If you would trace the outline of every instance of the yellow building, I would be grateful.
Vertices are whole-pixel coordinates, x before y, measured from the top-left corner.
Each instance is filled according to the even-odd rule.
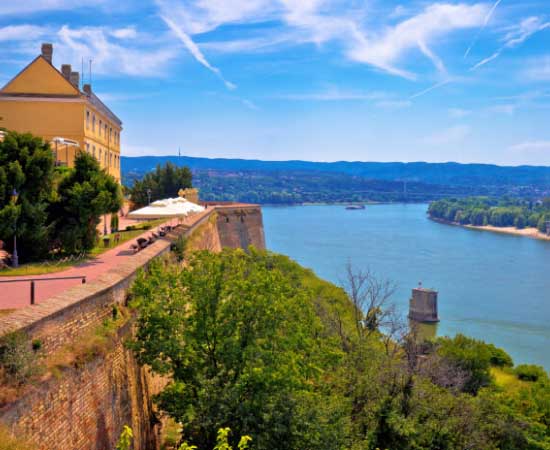
[[[78,72],[73,72],[70,65],[64,64],[59,72],[52,64],[53,48],[52,44],[42,44],[42,53],[0,90],[0,128],[22,132],[28,132],[41,137],[50,142],[59,164],[65,164],[71,167],[78,147],[97,158],[103,168],[120,182],[120,135],[122,128],[122,122],[92,91],[91,86],[86,83],[80,91],[80,76]]]

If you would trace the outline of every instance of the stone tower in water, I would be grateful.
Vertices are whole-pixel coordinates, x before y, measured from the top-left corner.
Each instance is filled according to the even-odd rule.
[[[412,295],[409,306],[409,319],[419,322],[430,323],[439,322],[438,311],[438,292],[434,290],[423,288],[420,284],[419,287],[412,290]]]

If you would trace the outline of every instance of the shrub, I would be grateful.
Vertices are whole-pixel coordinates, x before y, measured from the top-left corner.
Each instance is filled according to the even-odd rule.
[[[530,381],[534,382],[545,379],[548,379],[548,376],[544,369],[540,366],[534,365],[523,364],[517,366],[514,371],[517,377],[521,380],[526,381]]]
[[[487,344],[487,347],[490,353],[491,353],[490,360],[491,365],[499,367],[513,367],[513,361],[511,357],[502,349],[497,347],[492,344]]]
[[[126,227],[126,231],[132,231],[136,229],[137,228],[133,225],[130,225]]]
[[[23,384],[27,379],[38,373],[39,369],[37,358],[27,337],[24,333],[16,332],[4,336],[0,342],[0,367],[7,378],[4,382],[17,385]]]
[[[172,247],[178,261],[183,261],[185,257],[185,253],[187,245],[187,239],[184,235],[180,235],[177,240],[173,245],[173,247]]]
[[[143,230],[148,230],[152,229],[152,226],[149,224],[144,225],[143,228],[142,226]]]

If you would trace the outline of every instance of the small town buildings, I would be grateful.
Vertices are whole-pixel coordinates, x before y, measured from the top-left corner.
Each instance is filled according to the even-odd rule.
[[[103,168],[120,182],[120,134],[122,130],[122,122],[92,91],[91,85],[85,84],[80,89],[80,73],[72,71],[71,65],[63,64],[60,71],[52,65],[53,45],[45,42],[42,46],[42,52],[27,66],[0,90],[0,128],[22,132],[30,132],[50,142],[58,163],[73,167],[76,151],[80,148],[97,158]]]

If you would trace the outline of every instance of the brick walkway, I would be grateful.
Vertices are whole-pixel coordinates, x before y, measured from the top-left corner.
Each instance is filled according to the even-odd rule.
[[[50,278],[76,276],[85,276],[87,283],[91,282],[119,265],[124,263],[135,255],[130,247],[138,237],[149,237],[154,230],[149,230],[141,235],[116,247],[105,252],[94,259],[70,268],[54,273],[34,276],[0,277],[0,281],[14,280],[31,278],[40,280]],[[30,304],[30,282],[15,282],[13,283],[0,283],[0,310],[7,309],[18,309]],[[35,302],[39,303],[66,290],[83,283],[78,280],[35,281]],[[202,218],[204,212],[187,218],[182,222],[186,226],[191,226]],[[176,224],[176,218],[171,223]]]

